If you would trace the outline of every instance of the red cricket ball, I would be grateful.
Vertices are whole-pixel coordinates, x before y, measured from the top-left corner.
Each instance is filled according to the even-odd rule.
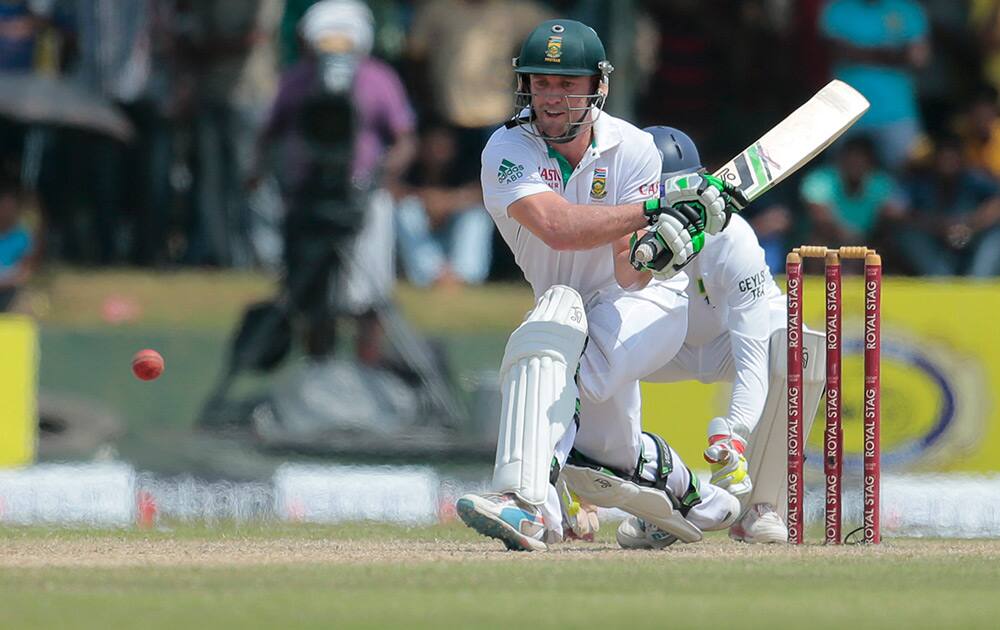
[[[148,381],[156,379],[161,375],[164,369],[164,359],[157,351],[150,349],[144,349],[137,352],[133,357],[131,366],[134,375],[139,379],[144,381]]]

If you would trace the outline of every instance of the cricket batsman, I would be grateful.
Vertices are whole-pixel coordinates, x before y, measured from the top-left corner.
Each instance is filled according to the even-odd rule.
[[[786,434],[787,402],[785,350],[786,299],[769,273],[763,250],[748,222],[734,214],[724,232],[706,237],[704,249],[684,270],[690,276],[687,331],[684,343],[671,361],[642,380],[653,382],[696,380],[704,383],[727,382],[734,384],[727,415],[709,420],[707,433],[708,446],[703,455],[712,468],[711,483],[740,497],[743,508],[740,519],[730,527],[730,538],[750,543],[787,543],[787,528],[778,510],[786,509]],[[685,133],[669,127],[646,127],[662,156],[662,177],[665,182],[684,175],[704,173],[697,146]],[[805,432],[807,436],[824,387],[822,334],[812,331],[804,332],[806,360],[804,398]],[[673,541],[634,516],[621,523],[617,537],[622,546],[633,548],[658,548]],[[663,260],[648,263],[653,268],[669,263],[666,253]]]
[[[517,80],[514,118],[493,134],[483,152],[481,176],[485,205],[534,292],[536,303],[524,321],[510,336],[501,365],[502,410],[491,494],[468,494],[459,499],[456,510],[467,525],[515,550],[541,550],[562,536],[562,514],[554,483],[561,477],[586,503],[623,510],[685,542],[698,541],[703,530],[728,528],[740,514],[740,502],[730,493],[711,485],[702,486],[673,449],[659,436],[641,431],[639,380],[670,362],[682,345],[688,327],[685,267],[701,249],[706,235],[721,232],[736,203],[722,182],[708,175],[689,175],[660,182],[661,157],[649,134],[603,112],[612,67],[597,33],[583,23],[561,19],[543,22],[529,35],[513,65]],[[668,252],[655,278],[631,267],[631,234],[654,229]]]

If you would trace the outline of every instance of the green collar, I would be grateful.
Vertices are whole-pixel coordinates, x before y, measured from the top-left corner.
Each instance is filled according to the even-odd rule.
[[[548,157],[552,158],[556,160],[560,168],[564,192],[566,189],[566,185],[573,171],[573,168],[565,157],[556,151],[550,146],[547,145],[548,149]]]
[[[548,152],[548,157],[556,160],[560,168],[564,192],[566,189],[566,185],[574,169],[563,155],[554,150],[551,145],[546,144]],[[591,147],[596,149],[596,139],[592,135]]]

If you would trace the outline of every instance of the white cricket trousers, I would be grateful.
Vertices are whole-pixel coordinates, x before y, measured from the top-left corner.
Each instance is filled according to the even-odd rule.
[[[651,481],[657,464],[655,447],[650,437],[642,435],[640,380],[672,360],[683,344],[687,328],[687,298],[682,291],[654,282],[640,291],[628,292],[616,287],[600,291],[585,304],[588,321],[588,342],[581,360],[578,382],[580,397],[580,422],[578,431],[570,430],[556,448],[556,457],[564,465],[570,449],[575,447],[582,454],[613,469],[635,472],[641,453],[647,461],[643,476]],[[706,483],[699,489],[703,501],[688,513],[687,518],[702,529],[713,529],[729,517],[733,504],[732,496]],[[680,456],[672,449],[673,471],[668,478],[668,486],[678,497],[683,496],[691,480],[690,473]],[[559,503],[553,488],[542,512],[550,529],[562,530],[555,522]],[[669,435],[662,437],[669,443]]]

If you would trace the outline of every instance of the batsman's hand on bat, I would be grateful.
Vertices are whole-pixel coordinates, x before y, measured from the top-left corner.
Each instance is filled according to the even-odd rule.
[[[695,173],[669,177],[661,184],[660,208],[675,207],[681,204],[692,206],[701,214],[701,226],[704,231],[713,235],[722,231],[728,224],[732,213],[742,210],[748,203],[743,192],[715,176],[705,173]]]
[[[681,271],[703,249],[705,233],[716,234],[727,226],[733,213],[742,210],[749,203],[742,191],[707,173],[671,177],[662,183],[660,197],[646,201],[645,210],[652,229],[648,235],[641,238],[633,237],[630,261],[636,270],[649,270],[657,279],[669,279]]]
[[[640,238],[634,234],[632,238],[630,252],[630,262],[636,270],[650,271],[656,279],[665,280],[677,275],[700,252],[704,245],[704,226],[701,213],[692,204],[677,204],[679,205],[661,209],[647,234]],[[650,206],[661,201],[661,198],[647,201],[647,211]]]
[[[732,213],[742,211],[749,203],[741,190],[708,173],[700,173],[673,177],[663,182],[662,197],[672,206],[681,203],[692,204],[704,213],[705,231],[713,235],[722,231],[729,223]]]

